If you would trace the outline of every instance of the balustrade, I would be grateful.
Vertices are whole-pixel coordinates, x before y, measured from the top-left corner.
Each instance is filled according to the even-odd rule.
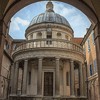
[[[26,49],[24,50],[28,49],[43,48],[47,48],[47,47],[51,48],[49,47],[54,48],[59,48],[63,49],[76,51],[82,53],[83,53],[83,48],[81,46],[70,41],[59,39],[37,39],[33,40],[29,40],[23,43],[16,47],[16,48],[13,53],[19,51],[23,50]]]

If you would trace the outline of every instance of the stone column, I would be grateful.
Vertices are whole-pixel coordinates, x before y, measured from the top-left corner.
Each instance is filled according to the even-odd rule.
[[[17,90],[18,82],[18,77],[19,67],[19,63],[18,60],[15,64],[15,71],[14,75],[15,73],[14,78],[14,89],[13,90],[14,94],[17,94]]]
[[[60,81],[59,77],[60,79],[59,72],[59,58],[56,58],[56,64],[55,77],[55,95],[58,96],[59,96],[60,90],[60,82],[59,79]]]
[[[11,90],[11,94],[15,93],[14,92],[14,77],[15,69],[14,62],[11,66],[11,78],[10,82]]]
[[[70,94],[71,96],[75,96],[74,81],[74,61],[72,60],[70,60],[70,66],[71,64],[70,69]]]
[[[94,30],[95,30],[95,39],[96,49],[97,63],[98,75],[98,79],[99,87],[98,85],[99,91],[99,97],[97,98],[100,98],[100,22],[98,22]]]
[[[80,79],[80,96],[83,96],[84,92],[83,91],[83,75],[82,64],[83,63],[79,62],[79,67]]]
[[[42,95],[42,58],[39,58],[38,61],[38,70],[37,83],[37,93],[38,95]]]
[[[27,91],[27,79],[28,67],[28,60],[25,60],[24,63],[24,68],[23,79],[22,90],[22,94],[25,95],[26,95]]]

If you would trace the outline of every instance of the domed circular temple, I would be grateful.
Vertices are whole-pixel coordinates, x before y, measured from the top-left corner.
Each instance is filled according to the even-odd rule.
[[[45,13],[39,14],[38,16],[34,17],[30,23],[28,28],[26,31],[26,34],[29,34],[31,32],[27,32],[28,29],[29,30],[33,28],[34,30],[34,26],[36,30],[36,26],[38,28],[40,26],[44,27],[43,26],[45,27],[43,28],[50,28],[57,27],[62,29],[66,29],[67,32],[69,32],[69,34],[73,35],[73,31],[68,21],[62,16],[54,12],[53,7],[53,6],[52,2],[49,1],[46,6],[46,10]]]
[[[46,5],[46,9],[45,13],[43,13],[33,18],[29,26],[26,30],[25,37],[26,35],[26,41],[21,44],[18,46],[16,48],[12,55],[14,60],[15,69],[16,73],[13,73],[15,78],[14,82],[12,81],[13,84],[11,90],[12,94],[16,94],[16,93],[23,97],[27,95],[27,100],[29,99],[30,100],[30,97],[33,98],[41,100],[46,97],[46,99],[55,99],[66,98],[69,100],[73,100],[70,98],[77,98],[77,96],[81,96],[79,97],[83,99],[81,100],[85,100],[84,94],[85,90],[85,86],[83,86],[83,78],[82,69],[84,65],[84,55],[82,47],[77,43],[76,43],[72,40],[74,40],[73,31],[69,23],[64,17],[60,15],[55,13],[53,9],[53,4],[50,0]],[[20,78],[20,82],[17,80],[19,69],[21,70],[19,80]],[[14,98],[14,96],[11,97]]]

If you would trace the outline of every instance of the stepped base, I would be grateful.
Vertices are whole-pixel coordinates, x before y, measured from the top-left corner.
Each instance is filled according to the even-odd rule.
[[[42,97],[38,96],[40,97],[36,96],[9,96],[9,100],[87,100],[87,98],[85,97],[62,97],[64,96],[60,97]]]

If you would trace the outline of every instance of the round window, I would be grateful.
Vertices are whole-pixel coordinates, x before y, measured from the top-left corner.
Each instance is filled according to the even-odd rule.
[[[61,37],[61,33],[57,33],[57,36],[60,37]]]

